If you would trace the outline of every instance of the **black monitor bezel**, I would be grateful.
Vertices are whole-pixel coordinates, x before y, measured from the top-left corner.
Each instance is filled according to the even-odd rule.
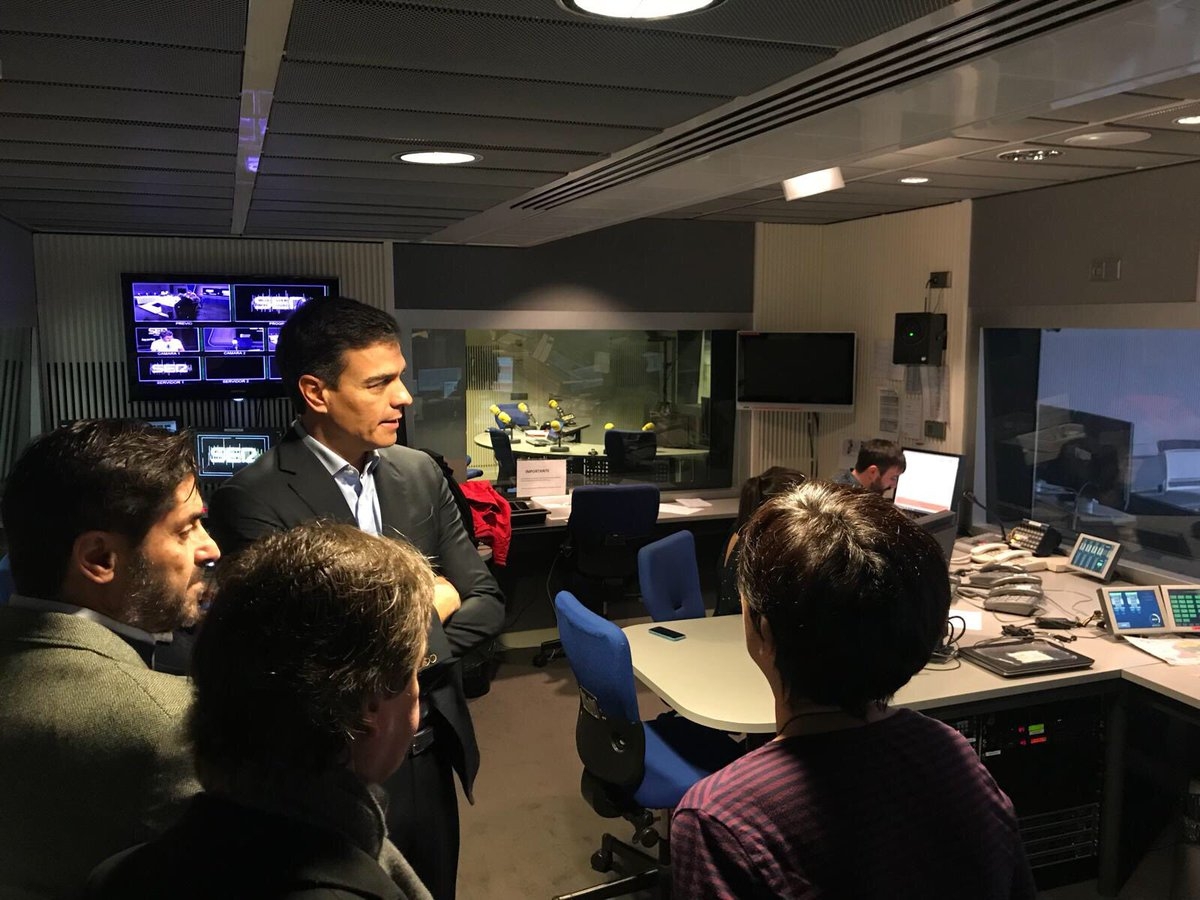
[[[231,385],[212,382],[202,379],[193,383],[159,385],[142,382],[137,377],[138,357],[146,355],[137,353],[134,329],[145,324],[135,321],[132,294],[133,284],[139,282],[206,282],[231,285],[230,301],[232,305],[235,285],[287,286],[292,285],[318,285],[327,288],[327,297],[339,296],[339,278],[332,276],[312,276],[234,275],[226,273],[129,272],[121,274],[121,293],[123,309],[127,385],[131,402],[174,400],[218,400],[252,398],[281,398],[288,395],[283,382],[269,380],[270,353],[264,353],[264,366],[269,378],[259,383]],[[265,320],[261,326],[268,327]]]

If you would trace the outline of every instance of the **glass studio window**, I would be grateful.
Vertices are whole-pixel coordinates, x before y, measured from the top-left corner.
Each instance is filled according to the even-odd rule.
[[[570,484],[636,480],[653,482],[668,490],[731,486],[734,428],[734,335],[733,331],[559,330],[476,329],[472,330],[413,330],[408,385],[414,399],[410,420],[409,445],[436,449],[449,459],[466,456],[492,480],[500,474],[488,430],[498,425],[491,406],[525,403],[529,424],[509,427],[520,456],[566,457]],[[570,452],[557,454],[553,448],[561,442]],[[563,426],[561,435],[548,426],[554,421]],[[607,422],[619,433],[606,437]]]
[[[1184,573],[1200,575],[1200,363],[1200,331],[1189,330],[1097,329],[988,329],[984,331],[985,422],[985,460],[988,496],[1006,522],[1026,516],[1058,527],[1068,544],[1084,532],[1122,542],[1125,557]]]

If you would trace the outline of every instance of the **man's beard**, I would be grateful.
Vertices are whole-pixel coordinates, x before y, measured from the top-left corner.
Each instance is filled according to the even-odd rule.
[[[130,560],[128,569],[129,591],[126,601],[126,623],[151,633],[165,633],[195,623],[195,617],[189,610],[188,590],[201,576],[198,570],[182,593],[175,591],[157,568],[148,561],[140,550],[135,552]]]

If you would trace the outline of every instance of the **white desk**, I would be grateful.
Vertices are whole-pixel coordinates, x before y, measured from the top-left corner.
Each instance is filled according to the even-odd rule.
[[[1171,666],[1162,662],[1152,662],[1151,664],[1127,669],[1123,672],[1123,678],[1133,683],[1179,702],[1200,711],[1200,666]]]

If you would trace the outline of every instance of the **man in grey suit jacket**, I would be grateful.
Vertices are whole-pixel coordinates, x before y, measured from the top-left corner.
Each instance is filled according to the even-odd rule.
[[[202,567],[220,556],[204,529],[190,438],[135,423],[111,421],[82,421],[41,436],[26,449],[10,473],[1,505],[16,592],[0,611],[0,897],[60,896],[77,890],[92,867],[111,854],[146,839],[168,826],[197,788],[181,727],[192,697],[187,680],[151,670],[156,635],[196,621],[206,583]]]
[[[209,526],[225,553],[235,552],[263,535],[315,519],[345,522],[377,534],[403,536],[428,557],[438,576],[428,642],[430,655],[421,675],[422,720],[407,763],[386,784],[391,800],[387,816],[390,836],[437,900],[455,897],[459,834],[455,771],[469,800],[480,758],[462,687],[459,660],[464,653],[495,636],[502,629],[505,607],[501,591],[466,535],[456,506],[440,470],[426,453],[395,445],[403,412],[412,400],[401,379],[405,366],[395,321],[386,312],[342,297],[310,301],[290,317],[281,330],[277,353],[281,373],[300,417],[281,443],[235,476],[214,494],[209,509]]]

